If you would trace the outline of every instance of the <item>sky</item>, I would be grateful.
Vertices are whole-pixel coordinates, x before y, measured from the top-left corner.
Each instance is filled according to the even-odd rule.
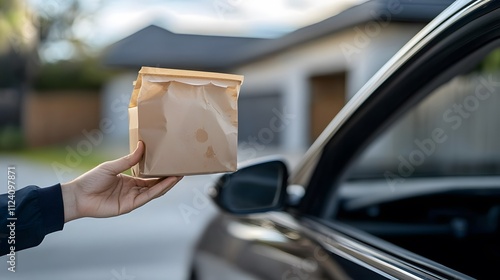
[[[155,24],[176,33],[220,35],[269,38],[278,37],[299,28],[316,22],[331,16],[352,5],[363,2],[363,0],[215,0],[81,0],[86,17],[78,20],[73,29],[74,33],[93,48],[99,49],[107,46],[151,24]],[[47,60],[61,59],[70,54],[69,45],[63,42],[57,42],[43,51],[42,56],[46,56]],[[45,9],[55,9],[67,0],[28,0],[33,7],[41,7]]]

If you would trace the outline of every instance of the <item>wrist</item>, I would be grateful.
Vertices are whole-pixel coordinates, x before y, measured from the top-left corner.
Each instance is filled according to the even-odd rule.
[[[61,188],[63,201],[64,211],[64,222],[66,223],[72,220],[74,220],[80,218],[79,213],[78,215],[77,207],[75,191],[75,184],[72,182],[68,182],[70,183],[61,184]]]

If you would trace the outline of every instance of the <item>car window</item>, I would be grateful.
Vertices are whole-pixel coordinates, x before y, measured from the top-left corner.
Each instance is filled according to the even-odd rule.
[[[332,211],[331,218],[340,221],[467,274],[480,278],[491,273],[500,253],[500,48],[496,48],[474,63],[455,70],[461,73],[448,80],[407,111],[395,122],[387,128],[367,146],[347,172],[336,196],[336,210]]]
[[[455,77],[435,90],[425,99],[407,113],[373,142],[360,156],[348,175],[349,179],[372,178],[385,178],[390,182],[394,179],[398,179],[428,176],[450,176],[495,175],[500,174],[500,95],[498,91],[500,83],[500,49],[496,49],[485,58],[469,72]]]

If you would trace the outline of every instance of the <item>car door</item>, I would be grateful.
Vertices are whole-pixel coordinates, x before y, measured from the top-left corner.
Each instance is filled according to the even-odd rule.
[[[382,69],[342,110],[309,150],[302,164],[290,178],[289,183],[306,187],[306,193],[298,206],[290,205],[284,211],[241,216],[222,214],[210,223],[195,253],[194,268],[196,279],[420,279],[472,279],[466,275],[413,252],[390,239],[385,239],[372,229],[388,229],[386,221],[372,220],[368,226],[361,224],[366,221],[352,218],[360,213],[377,216],[377,209],[358,202],[372,197],[378,197],[378,193],[371,195],[373,185],[354,176],[360,172],[359,167],[366,152],[377,148],[370,148],[404,116],[406,111],[416,108],[438,89],[463,73],[469,73],[498,46],[500,13],[498,1],[458,1],[453,8],[446,11],[435,21],[428,26]],[[442,140],[444,134],[432,129],[428,135],[436,143]],[[428,148],[419,151],[425,155],[430,150],[427,138],[419,138],[420,145]],[[463,219],[453,223],[459,236],[464,224]],[[419,229],[404,225],[394,231]],[[454,120],[449,122],[456,124],[457,114],[447,116]],[[480,104],[494,104],[491,98]],[[458,95],[462,103],[468,95]],[[492,214],[483,217],[496,218],[494,208]],[[392,193],[392,188],[385,186],[385,192]],[[399,182],[400,178],[392,176],[392,182]],[[352,186],[357,179],[361,187]],[[398,174],[405,180],[404,174]]]
[[[355,246],[368,246],[358,252],[374,250],[376,256],[382,252],[384,257],[368,259],[357,258],[369,267],[397,278],[395,266],[404,265],[432,273],[439,278],[467,278],[465,274],[483,279],[492,278],[500,252],[498,246],[499,227],[500,149],[500,81],[500,13],[498,1],[477,1],[464,5],[460,12],[450,16],[445,22],[428,30],[429,34],[403,51],[358,94],[358,98],[339,115],[325,134],[325,143],[309,183],[304,183],[304,172],[292,178],[298,183],[307,185],[307,192],[298,210],[306,217],[302,220],[326,237],[328,230],[337,231],[355,240]]]

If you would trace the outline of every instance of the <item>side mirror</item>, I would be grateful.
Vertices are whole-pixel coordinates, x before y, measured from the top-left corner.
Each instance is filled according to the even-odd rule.
[[[246,214],[271,211],[283,208],[285,204],[286,192],[286,188],[288,177],[287,166],[281,161],[268,161],[243,168],[231,174],[226,174],[219,178],[212,193],[212,198],[218,206],[227,212],[235,214]]]

